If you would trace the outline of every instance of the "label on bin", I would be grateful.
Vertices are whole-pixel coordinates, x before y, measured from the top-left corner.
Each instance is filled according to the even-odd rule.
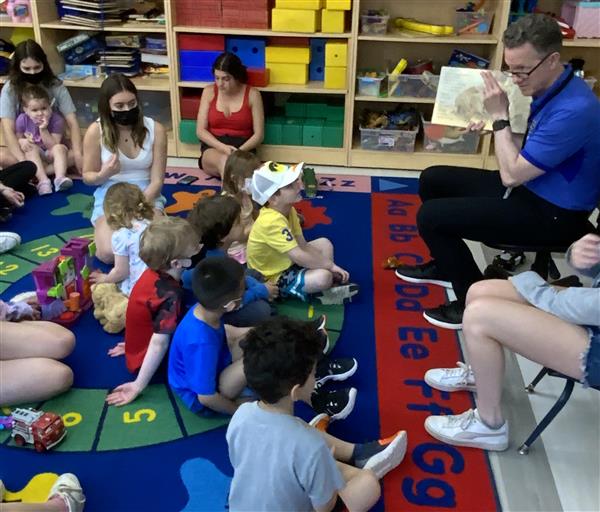
[[[395,138],[392,136],[384,136],[382,135],[378,137],[378,145],[381,146],[390,147],[394,147],[395,143]]]

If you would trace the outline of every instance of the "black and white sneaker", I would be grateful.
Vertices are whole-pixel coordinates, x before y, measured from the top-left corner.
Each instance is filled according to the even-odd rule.
[[[443,328],[458,330],[462,329],[462,321],[465,307],[457,301],[452,301],[435,308],[426,309],[423,313],[424,318],[433,325]]]
[[[345,301],[351,301],[352,297],[359,293],[360,287],[354,283],[347,283],[349,284],[334,286],[329,289],[315,294],[314,297],[324,305],[339,305],[344,304]]]
[[[344,419],[351,413],[354,407],[357,393],[356,388],[346,388],[344,389],[325,391],[320,385],[313,393],[311,397],[311,404],[315,412],[328,414],[332,421]]]
[[[411,266],[412,265],[402,265],[395,270],[395,274],[398,278],[411,283],[426,283],[438,285],[447,288],[452,288],[452,283],[441,276],[434,259],[428,262],[423,264]]]
[[[321,315],[313,321],[309,321],[315,328],[318,334],[321,338],[323,347],[322,354],[327,354],[331,349],[331,347],[328,332],[326,328],[326,323],[327,319],[326,315]]]
[[[324,357],[317,363],[316,374],[316,385],[319,387],[329,380],[342,381],[354,375],[358,367],[357,361],[353,358],[347,358],[331,359]]]

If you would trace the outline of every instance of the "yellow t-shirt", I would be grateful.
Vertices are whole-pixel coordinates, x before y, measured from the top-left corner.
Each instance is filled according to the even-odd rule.
[[[249,268],[257,270],[269,280],[276,281],[283,272],[291,266],[293,261],[286,254],[298,245],[296,237],[303,234],[295,207],[291,208],[288,218],[276,210],[265,206],[261,208],[259,215],[252,227],[247,244],[247,263]]]

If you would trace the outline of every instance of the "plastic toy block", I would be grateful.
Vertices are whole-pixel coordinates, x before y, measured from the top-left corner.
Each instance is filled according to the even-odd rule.
[[[310,45],[311,38],[307,37],[294,37],[292,38],[284,36],[271,36],[267,38],[267,46],[298,46],[305,47]]]
[[[205,35],[183,34],[179,33],[178,36],[178,48],[181,50],[206,50],[223,52],[225,49],[225,36],[221,35]]]
[[[324,81],[325,56],[325,48],[326,40],[318,38],[310,38],[311,60],[309,66],[309,80],[314,81]]]
[[[316,197],[318,189],[318,183],[314,169],[315,168],[309,167],[303,167],[302,180],[305,194],[307,198],[312,198]]]
[[[222,52],[222,51],[187,50],[186,50],[180,50],[179,53],[180,66],[183,67],[189,66],[194,67],[212,67],[213,63]]]
[[[330,10],[342,10],[347,11],[351,10],[352,0],[325,0],[325,9]]]
[[[325,66],[325,72],[324,87],[331,89],[346,89],[346,83],[347,67],[339,67]]]
[[[339,148],[343,147],[343,142],[344,130],[343,121],[335,121],[325,120],[322,130],[322,147],[335,147]]]
[[[221,0],[222,10],[231,9],[237,9],[239,13],[246,9],[257,10],[267,10],[269,7],[269,0]]]
[[[321,15],[321,28],[322,32],[333,33],[343,33],[345,30],[345,11],[341,10],[335,10],[323,9]]]
[[[244,7],[228,8],[229,9],[223,8],[222,17],[223,27],[246,28],[266,29],[269,28],[269,11],[264,9],[251,9],[245,6]],[[239,16],[241,12],[243,12],[243,16]]]
[[[286,118],[282,127],[282,144],[287,145],[302,145],[302,131],[303,119],[293,118]]]
[[[213,81],[214,77],[213,78],[212,67],[206,67],[186,66],[180,68],[180,77],[181,81]]]
[[[179,130],[179,138],[181,142],[185,143],[194,144],[198,144],[198,139],[196,133],[196,121],[184,119],[180,121]]]
[[[268,68],[247,68],[248,80],[248,85],[256,87],[265,87],[269,85],[270,79],[270,72]]]
[[[275,0],[275,7],[279,9],[296,9],[307,10],[305,9],[318,10],[323,7],[323,0]]]
[[[267,66],[273,63],[286,63],[309,64],[311,58],[310,47],[276,46],[267,46],[265,52],[265,58]]]
[[[325,46],[325,63],[326,67],[330,66],[335,67],[347,67],[347,50],[348,46],[347,43],[339,42],[327,42]]]
[[[308,64],[292,64],[278,63],[278,64],[269,64],[270,74],[270,82],[273,84],[298,84],[302,85],[308,82]]]
[[[267,117],[265,120],[265,126],[263,143],[266,144],[278,145],[282,144],[282,130],[285,119],[282,117],[275,116],[273,117]]]
[[[306,117],[306,102],[299,100],[301,99],[292,98],[286,102],[284,107],[285,111],[285,116],[289,118],[293,118],[294,117],[298,118],[302,118]]]
[[[323,126],[324,122],[323,119],[315,118],[309,118],[305,119],[302,131],[302,144],[305,146],[322,146],[322,142]]]
[[[181,117],[184,119],[196,119],[198,113],[201,95],[197,94],[182,94],[180,100]]]
[[[272,31],[281,31],[307,33],[314,33],[320,28],[320,11],[303,9],[286,9],[274,8],[272,11]]]
[[[248,67],[265,68],[265,50],[266,42],[264,39],[252,38],[226,38],[226,50],[237,55],[241,60],[244,65]]]
[[[306,102],[306,118],[324,118],[327,105],[324,99],[316,98],[313,95],[312,99]]]
[[[337,104],[329,103],[325,112],[325,116],[328,121],[341,121],[343,124],[345,108],[343,103]]]

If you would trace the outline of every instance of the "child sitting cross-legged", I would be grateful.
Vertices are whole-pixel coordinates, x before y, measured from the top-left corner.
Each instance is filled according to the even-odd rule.
[[[124,405],[131,402],[145,389],[161,363],[168,348],[171,337],[182,316],[183,310],[183,291],[180,280],[182,271],[191,264],[191,257],[199,250],[199,240],[187,221],[177,217],[162,217],[153,221],[142,235],[140,242],[140,257],[148,266],[131,291],[126,313],[125,341],[109,351],[109,355],[116,356],[124,354],[128,370],[133,373],[139,371],[136,380],[119,385],[108,395],[106,400],[109,405]]]
[[[219,195],[202,199],[196,203],[187,218],[189,222],[200,236],[206,256],[225,256],[232,243],[243,238],[243,225],[241,221],[241,206],[233,196]],[[270,317],[274,311],[268,302],[278,296],[278,287],[272,283],[262,283],[246,272],[245,281],[245,290],[240,308],[224,315],[223,319],[226,324],[241,327],[253,326]],[[191,276],[194,271],[186,271],[184,275],[184,287],[191,288]]]
[[[327,238],[320,238],[307,242],[304,237],[296,210],[293,205],[301,199],[301,176],[303,163],[291,166],[271,162],[267,162],[253,173],[251,188],[253,200],[262,206],[250,233],[247,245],[248,267],[259,272],[269,281],[277,284],[281,297],[293,296],[306,301],[313,295],[324,304],[338,304],[358,293],[358,285],[349,283],[349,273],[335,263],[333,245]]]
[[[259,400],[241,405],[232,418],[226,434],[230,458],[234,471],[229,497],[230,511],[281,510],[304,510],[329,511],[333,509],[339,496],[349,511],[368,511],[380,498],[379,480],[401,463],[407,448],[407,432],[401,431],[387,439],[362,444],[345,442],[311,426],[293,415],[294,402],[309,400],[315,385],[316,366],[321,354],[321,339],[311,324],[278,316],[254,328],[240,344],[243,351],[243,367],[249,387],[258,394]]]

